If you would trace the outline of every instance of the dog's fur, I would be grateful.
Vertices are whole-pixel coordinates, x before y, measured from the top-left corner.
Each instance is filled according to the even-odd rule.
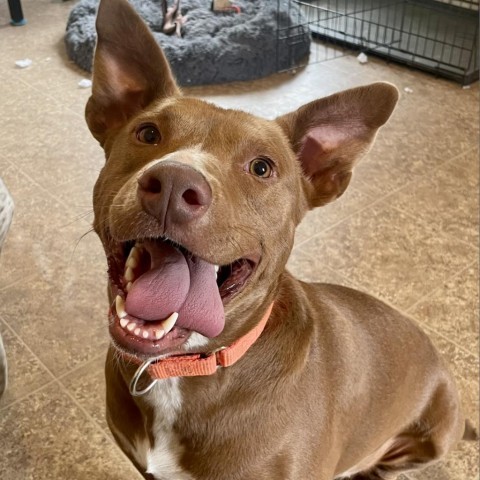
[[[212,340],[194,333],[181,350],[208,352],[222,345],[228,345],[256,325],[271,301],[276,302],[263,334],[238,363],[211,376],[160,380],[148,395],[133,399],[127,387],[136,367],[121,359],[115,346],[110,347],[106,367],[108,421],[116,440],[146,478],[212,480],[277,480],[386,479],[436,461],[452,449],[465,433],[465,423],[454,382],[426,335],[407,318],[373,297],[344,287],[299,282],[284,269],[293,244],[295,228],[309,209],[323,205],[339,197],[348,185],[354,164],[368,151],[379,127],[387,121],[397,101],[397,89],[384,82],[354,89],[310,103],[271,122],[239,111],[225,110],[200,100],[182,96],[165,59],[145,26],[125,0],[101,0],[97,22],[98,39],[94,66],[93,91],[85,112],[90,130],[105,150],[106,162],[94,189],[95,229],[104,244],[111,272],[122,268],[122,241],[166,236],[193,254],[213,264],[226,265],[255,251],[260,260],[244,288],[225,305],[226,323],[222,333]],[[163,163],[186,166],[201,175],[211,190],[211,202],[202,214],[183,224],[168,221],[170,203],[157,216],[139,198],[137,180]],[[156,145],[141,144],[135,137],[138,126],[146,122],[156,125],[162,136]],[[249,168],[252,159],[268,158],[274,172],[268,179],[255,176]],[[110,302],[115,297],[114,276],[110,283]],[[464,436],[476,437],[470,426]]]

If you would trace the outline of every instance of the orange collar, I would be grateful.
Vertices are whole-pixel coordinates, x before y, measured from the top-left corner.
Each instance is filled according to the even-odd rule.
[[[143,362],[137,370],[132,379],[130,385],[130,393],[134,396],[139,396],[148,392],[158,380],[174,377],[185,376],[202,376],[215,374],[218,367],[228,367],[236,363],[259,337],[263,331],[266,324],[269,319],[274,303],[270,304],[261,320],[255,327],[246,334],[232,343],[229,347],[222,347],[206,354],[190,354],[176,355],[157,360],[154,359]],[[137,390],[137,384],[145,369],[153,380],[148,387],[142,390]],[[130,361],[139,364],[138,359],[129,355],[123,354]]]

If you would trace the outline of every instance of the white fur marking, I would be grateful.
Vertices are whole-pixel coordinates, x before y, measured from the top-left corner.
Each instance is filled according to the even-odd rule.
[[[181,468],[179,461],[183,449],[176,434],[173,430],[173,426],[182,404],[182,400],[179,386],[180,378],[172,378],[159,381],[145,399],[150,403],[155,415],[152,429],[153,431],[154,443],[146,452],[146,472],[152,474],[158,480],[194,480],[191,476]]]
[[[139,438],[135,438],[133,442],[134,448],[133,455],[137,463],[141,466],[143,470],[147,471],[148,459],[148,453],[150,446],[149,442],[147,437],[143,437]]]
[[[145,471],[147,464],[146,455],[149,446],[148,441],[145,437],[130,439],[125,436],[121,430],[116,428],[115,422],[109,422],[109,426],[117,441],[121,447],[122,450],[131,457],[133,457],[139,466],[140,465]]]
[[[209,338],[204,336],[197,332],[193,332],[185,344],[185,350],[188,351],[202,347],[208,344],[210,340]]]

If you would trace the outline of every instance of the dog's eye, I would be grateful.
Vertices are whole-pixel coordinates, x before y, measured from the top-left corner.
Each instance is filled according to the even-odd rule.
[[[272,167],[270,163],[267,159],[261,158],[257,158],[250,163],[249,167],[249,171],[251,174],[261,178],[267,178],[271,177],[273,172]]]
[[[136,132],[136,136],[137,140],[143,143],[154,145],[158,144],[160,140],[160,133],[157,128],[153,125],[143,125],[138,128]]]

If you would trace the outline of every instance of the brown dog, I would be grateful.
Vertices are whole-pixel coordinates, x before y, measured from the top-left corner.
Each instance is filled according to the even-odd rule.
[[[105,150],[106,162],[94,189],[95,228],[105,248],[109,266],[110,328],[112,343],[106,365],[108,423],[119,444],[146,478],[177,480],[278,480],[385,479],[426,465],[444,456],[463,437],[473,436],[462,415],[454,382],[426,336],[408,319],[373,297],[344,287],[301,283],[284,270],[293,242],[295,229],[308,209],[323,205],[339,197],[348,185],[354,163],[369,150],[378,129],[387,121],[397,101],[397,89],[384,82],[354,89],[310,103],[271,122],[239,111],[225,110],[200,100],[181,96],[165,58],[146,27],[125,0],[101,0],[97,21],[98,39],[94,65],[93,92],[85,111],[89,128]]]

